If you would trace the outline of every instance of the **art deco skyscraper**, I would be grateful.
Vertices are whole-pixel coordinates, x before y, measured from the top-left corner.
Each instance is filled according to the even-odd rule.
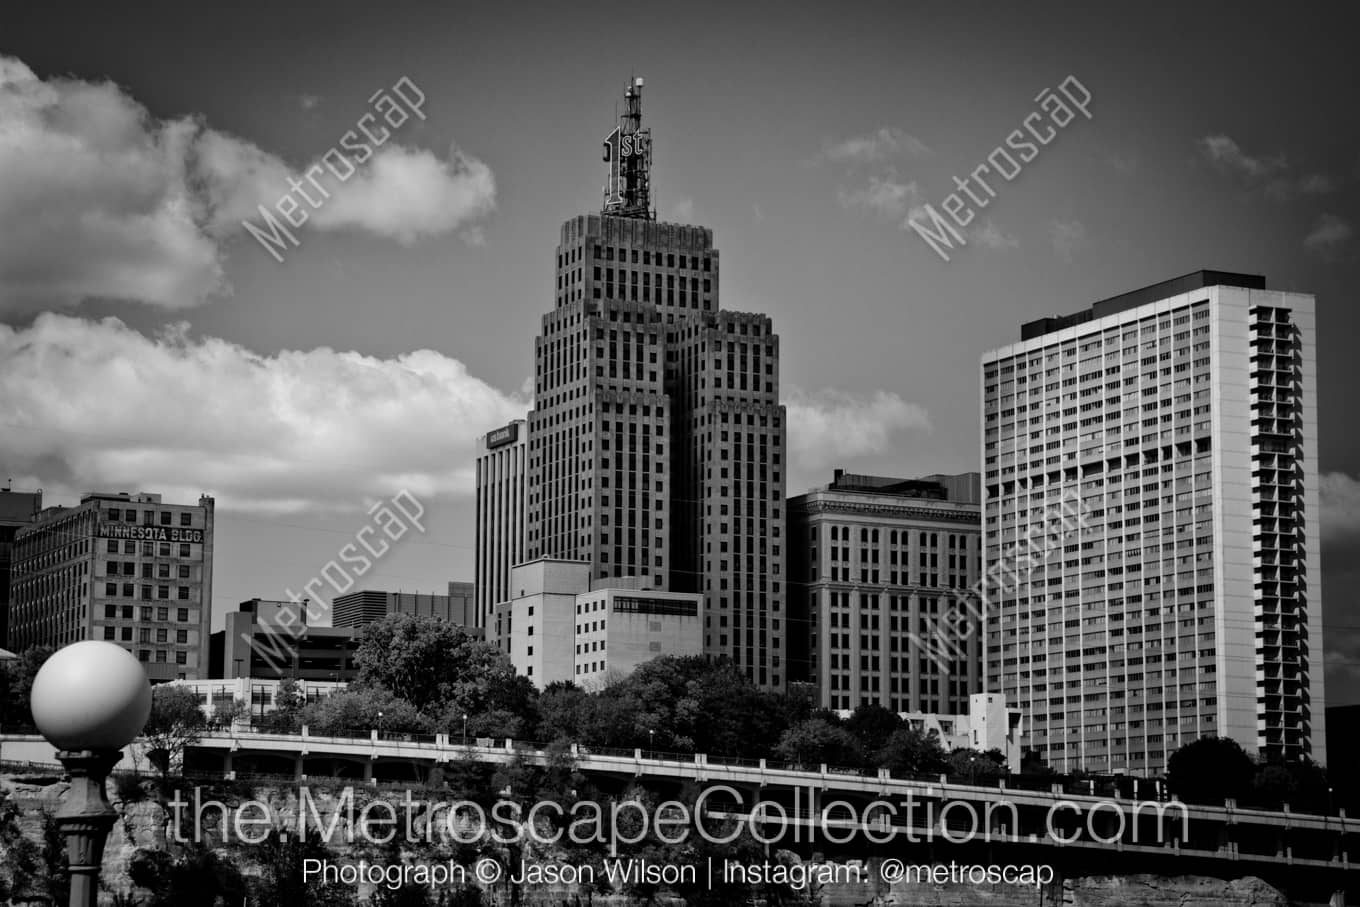
[[[563,225],[556,253],[555,308],[544,316],[535,347],[535,405],[529,416],[528,559],[547,557],[590,561],[597,586],[627,578],[641,588],[704,593],[706,654],[728,656],[758,684],[776,689],[785,683],[784,532],[785,413],[778,401],[778,339],[767,316],[721,311],[719,304],[719,256],[709,228],[656,222],[650,194],[651,137],[641,125],[641,78],[628,88],[620,124],[603,143],[609,170],[602,213],[573,217]]]
[[[1060,770],[1157,772],[1179,746],[1205,735],[1228,737],[1265,756],[1324,759],[1325,747],[1318,519],[1316,371],[1313,296],[1266,290],[1263,277],[1200,272],[1106,300],[1074,315],[1025,324],[1020,341],[983,356],[984,551],[988,572],[1017,580],[989,590],[984,658],[989,688],[1004,694],[1026,714],[1027,747]],[[993,570],[1021,555],[1024,541],[1061,501],[1076,496],[1082,503],[1081,526],[1023,570]]]

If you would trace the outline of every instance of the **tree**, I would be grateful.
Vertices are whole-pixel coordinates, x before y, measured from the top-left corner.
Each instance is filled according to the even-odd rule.
[[[844,723],[845,728],[858,739],[866,752],[878,752],[885,746],[890,736],[902,726],[902,720],[897,714],[876,703],[861,703]]]
[[[307,705],[305,692],[294,678],[289,677],[281,679],[275,694],[275,709],[252,720],[260,729],[272,732],[289,733],[298,731],[302,722],[302,711]]]
[[[1229,738],[1204,737],[1180,747],[1171,755],[1167,765],[1167,786],[1171,793],[1188,803],[1220,805],[1228,798],[1240,799],[1250,794],[1256,770],[1253,761],[1236,741]]]
[[[398,613],[369,625],[364,630],[354,657],[358,672],[356,685],[381,687],[409,702],[426,715],[441,715],[453,702],[463,687],[508,664],[508,659],[492,645],[470,636],[459,626],[434,617]]]
[[[321,735],[367,734],[370,729],[398,733],[429,733],[432,723],[410,703],[381,688],[361,687],[338,691],[303,708],[300,721],[307,726],[310,733]]]
[[[1316,812],[1326,812],[1331,805],[1327,772],[1313,762],[1285,762],[1276,760],[1259,766],[1253,781],[1251,801],[1254,805],[1270,809],[1279,809],[1286,803],[1295,811]]]
[[[938,775],[944,773],[948,766],[946,754],[934,729],[928,734],[918,729],[908,727],[894,731],[876,758],[880,767],[887,768],[894,776],[903,777],[923,775]]]
[[[41,852],[37,844],[25,836],[21,824],[23,817],[22,811],[15,805],[10,792],[0,792],[0,902],[9,903],[11,899],[22,904],[34,890],[36,881],[41,875],[43,865]]]
[[[129,864],[128,875],[133,884],[150,892],[153,897],[146,907],[176,907],[187,904],[241,904],[247,893],[246,882],[234,864],[218,856],[210,847],[200,844],[188,844],[175,856],[162,850],[140,849],[135,852]]]
[[[1022,757],[1021,766],[1021,774],[1035,776],[1051,776],[1056,774],[1040,754],[1032,750],[1026,750]]]
[[[325,845],[317,829],[308,827],[304,838],[300,839],[295,835],[283,835],[276,829],[272,831],[256,852],[262,873],[255,887],[254,900],[258,907],[352,907],[355,903],[355,895],[351,888],[338,882],[313,883],[305,880],[303,873],[304,860],[333,860],[334,856]]]
[[[14,729],[26,730],[34,727],[30,704],[30,698],[33,680],[42,664],[56,651],[51,646],[34,646],[24,650],[14,659],[0,665],[0,726],[7,730]]]
[[[947,753],[947,773],[953,781],[963,783],[986,783],[1009,774],[1004,754],[999,750],[995,749],[984,752],[968,748],[960,748]]]
[[[212,717],[212,724],[221,727],[229,727],[239,720],[249,718],[249,709],[244,702],[234,698],[220,700],[214,705]]]
[[[172,772],[182,766],[185,751],[198,741],[207,724],[197,692],[185,687],[164,684],[154,687],[151,712],[142,733],[146,741],[148,757],[160,773],[163,787]]]
[[[863,752],[858,740],[844,728],[837,727],[820,718],[814,718],[795,725],[784,732],[774,750],[776,757],[801,766],[824,764],[842,766],[860,766],[863,761]]]
[[[539,722],[535,734],[536,739],[546,742],[552,742],[557,740],[582,741],[583,735],[581,726],[583,714],[590,695],[570,681],[557,681],[546,686],[538,697]]]

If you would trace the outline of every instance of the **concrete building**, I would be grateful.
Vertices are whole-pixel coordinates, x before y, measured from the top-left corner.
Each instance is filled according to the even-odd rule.
[[[13,542],[19,529],[33,522],[42,508],[42,492],[15,492],[8,486],[0,490],[0,646],[8,645],[8,629],[11,598],[10,593],[10,573]]]
[[[978,475],[936,476],[918,480],[846,474],[837,469],[832,483],[789,500],[790,554],[790,621],[808,631],[791,635],[790,656],[795,679],[815,683],[820,707],[848,711],[865,704],[876,704],[895,712],[958,713],[968,709],[969,695],[983,688],[980,632],[970,633],[947,662],[920,641],[931,638],[960,591],[973,588],[981,576],[981,516],[975,493]]]
[[[650,133],[640,127],[641,79],[627,90],[621,124],[610,136],[610,173],[603,213],[573,217],[563,225],[556,253],[555,309],[544,316],[535,347],[535,402],[528,421],[527,559],[586,561],[596,582],[636,578],[649,590],[697,593],[704,597],[704,652],[729,658],[760,687],[782,688],[785,682],[784,539],[785,412],[779,401],[779,341],[767,316],[721,311],[719,303],[719,255],[708,228],[656,222],[650,207]]]
[[[610,678],[625,676],[641,663],[666,655],[702,655],[702,596],[696,593],[677,593],[638,588],[641,583],[630,583],[634,588],[609,587],[610,580],[593,579],[590,562],[542,559],[514,567],[512,574],[513,599],[498,605],[494,617],[497,647],[508,654],[518,671],[531,679],[540,688],[559,680],[594,689]]]
[[[511,567],[526,560],[528,432],[525,420],[516,420],[478,439],[476,466],[476,543],[474,585],[476,596],[474,615],[476,626],[488,629],[495,604],[509,599]]]
[[[76,507],[54,506],[41,510],[35,521],[17,531],[12,551],[10,643],[18,650],[37,645],[59,647],[79,640],[98,639],[116,642],[138,656],[152,681],[199,678],[207,671],[213,573],[214,499],[205,495],[194,505],[166,504],[158,494],[85,494]]]
[[[241,603],[239,610],[226,615],[224,630],[211,634],[210,677],[215,680],[233,680],[239,678],[276,681],[286,678],[311,682],[348,682],[358,676],[353,657],[358,645],[359,632],[355,627],[317,626],[307,625],[307,609],[302,603],[254,599]]]
[[[382,619],[391,614],[403,614],[436,617],[464,627],[472,628],[476,617],[472,583],[449,581],[448,594],[430,593],[414,593],[367,590],[351,592],[333,598],[331,622],[334,627],[361,628]]]
[[[1026,567],[993,590],[985,640],[987,689],[1002,693],[1027,716],[1025,745],[1060,770],[1158,772],[1177,747],[1207,734],[1229,737],[1266,756],[1325,758],[1318,519],[1316,366],[1313,296],[1266,290],[1262,277],[1204,271],[1103,301],[1070,317],[1041,319],[1023,326],[1021,340],[982,357],[985,558],[989,572],[1024,555],[1028,539],[1043,534],[1059,501],[1080,499],[1081,516],[1074,531],[1047,540]]]

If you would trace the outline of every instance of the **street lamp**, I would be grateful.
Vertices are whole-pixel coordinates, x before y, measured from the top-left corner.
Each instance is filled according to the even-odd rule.
[[[103,641],[80,641],[58,651],[45,662],[32,682],[31,709],[39,731],[58,750],[57,757],[69,774],[71,783],[55,816],[58,828],[65,839],[70,876],[69,907],[96,907],[99,874],[107,836],[117,817],[106,796],[105,784],[108,774],[121,757],[121,750],[141,732],[150,714],[152,699],[151,688],[140,662],[122,647]]]
[[[654,759],[654,738],[655,732],[653,729],[649,729],[649,749],[652,753]]]
[[[466,747],[467,741],[468,714],[464,712],[462,716],[463,724],[463,743]]]

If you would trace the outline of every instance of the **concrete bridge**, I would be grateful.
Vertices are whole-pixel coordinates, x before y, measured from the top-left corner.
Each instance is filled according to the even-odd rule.
[[[186,758],[186,768],[230,778],[259,777],[283,783],[349,779],[359,784],[425,783],[434,767],[462,762],[546,764],[568,762],[603,788],[621,792],[638,778],[661,790],[705,791],[698,814],[747,822],[767,839],[782,835],[776,846],[827,853],[853,846],[859,858],[867,849],[920,845],[915,858],[979,851],[1009,862],[1088,862],[1097,850],[1133,871],[1261,876],[1271,882],[1308,876],[1311,888],[1332,892],[1358,888],[1352,862],[1360,818],[1238,808],[1232,801],[1220,806],[1193,805],[1159,797],[1153,781],[1119,795],[1075,794],[1051,784],[1040,789],[955,783],[946,778],[899,778],[887,772],[777,765],[758,760],[581,747],[546,748],[509,740],[465,740],[447,735],[386,734],[375,730],[356,737],[264,732],[239,726],[203,734]],[[38,736],[0,734],[0,761],[56,765],[53,748]],[[139,753],[131,752],[120,767],[131,769]],[[1011,778],[1032,788],[1034,779]]]

